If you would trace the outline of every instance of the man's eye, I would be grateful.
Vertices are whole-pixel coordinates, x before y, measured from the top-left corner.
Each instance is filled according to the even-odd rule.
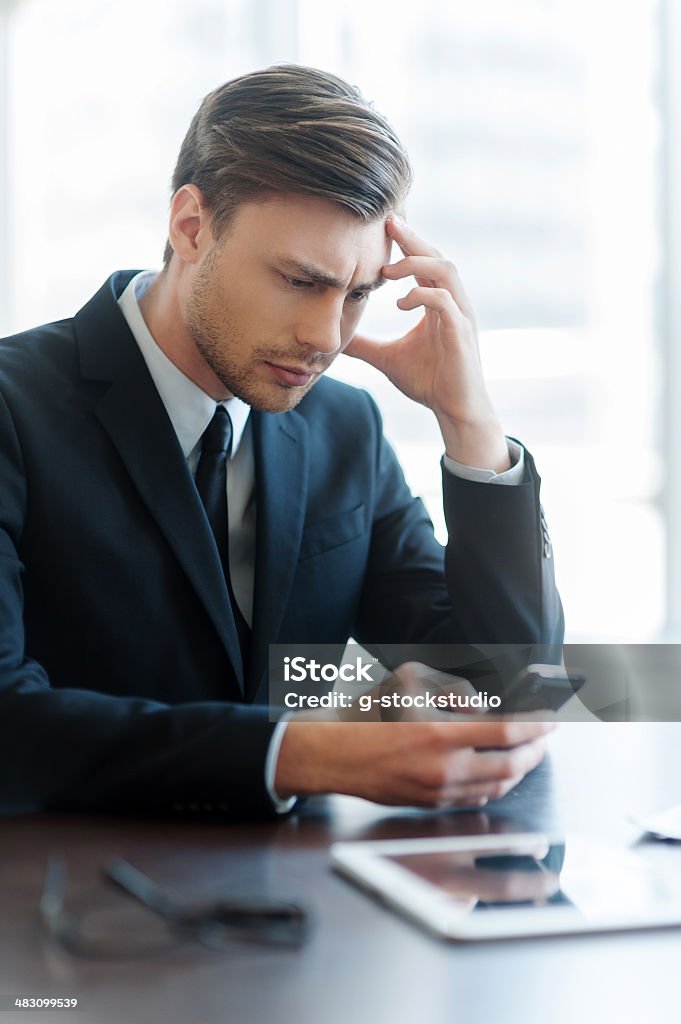
[[[288,285],[292,288],[296,290],[303,290],[310,287],[314,285],[314,282],[308,280],[291,278],[285,276],[284,278]]]
[[[358,291],[349,293],[348,300],[354,303],[358,303],[363,301],[368,298],[368,293],[364,291]]]

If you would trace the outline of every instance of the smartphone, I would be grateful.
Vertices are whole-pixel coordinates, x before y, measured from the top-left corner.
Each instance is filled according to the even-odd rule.
[[[507,713],[540,710],[558,710],[579,690],[586,680],[582,673],[569,670],[560,665],[540,664],[531,664],[521,670],[509,684],[503,699],[502,710]]]

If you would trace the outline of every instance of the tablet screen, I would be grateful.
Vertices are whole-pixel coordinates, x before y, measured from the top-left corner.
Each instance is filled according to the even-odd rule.
[[[387,858],[437,888],[453,902],[477,911],[508,906],[543,906],[567,901],[561,889],[560,870],[563,859],[564,844],[534,848],[514,849],[510,847],[494,851],[470,849],[463,851],[445,851],[397,855]]]
[[[511,909],[572,908],[588,918],[615,917],[634,914],[646,915],[673,902],[681,907],[681,870],[661,871],[630,850],[607,847],[583,840],[550,843],[540,837],[529,838],[492,850],[472,843],[468,849],[427,851],[385,855],[387,859],[438,890],[451,906],[461,913]]]

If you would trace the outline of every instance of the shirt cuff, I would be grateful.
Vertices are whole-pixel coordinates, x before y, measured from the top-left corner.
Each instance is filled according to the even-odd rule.
[[[508,470],[498,474],[491,470],[465,466],[444,454],[444,464],[446,469],[455,476],[474,482],[490,483],[514,486],[523,482],[524,476],[524,450],[520,444],[507,438],[508,453],[512,464]]]
[[[277,723],[273,731],[266,758],[265,767],[265,783],[267,791],[276,812],[282,814],[289,812],[296,803],[297,797],[294,796],[283,800],[277,793],[274,784],[279,753],[284,734],[292,713],[287,713]]]

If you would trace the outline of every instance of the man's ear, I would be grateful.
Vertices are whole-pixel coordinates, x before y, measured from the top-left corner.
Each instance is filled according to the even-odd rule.
[[[194,184],[187,184],[178,189],[172,199],[169,222],[168,237],[175,254],[186,263],[197,263],[212,242],[211,219],[202,191]]]

